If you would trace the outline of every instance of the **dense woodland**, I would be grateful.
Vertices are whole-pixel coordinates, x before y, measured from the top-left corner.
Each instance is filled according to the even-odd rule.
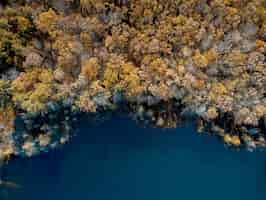
[[[154,126],[172,128],[183,120],[191,117],[198,121],[199,130],[218,134],[226,144],[238,147],[245,146],[252,148],[265,145],[266,119],[266,0],[260,0],[17,0],[4,0],[0,5],[0,158],[20,154],[30,156],[43,150],[66,142],[71,134],[71,125],[76,113],[96,114],[101,112],[119,109],[121,104],[140,121],[147,121]]]

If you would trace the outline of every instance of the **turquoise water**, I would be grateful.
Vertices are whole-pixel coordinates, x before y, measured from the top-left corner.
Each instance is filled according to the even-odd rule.
[[[121,117],[115,117],[98,126],[91,126],[84,120],[75,136],[70,144],[46,154],[29,159],[16,159],[3,169],[3,174],[7,180],[16,182],[21,185],[20,189],[2,189],[0,199],[17,200],[59,200],[150,200],[223,200],[227,199],[242,200],[266,200],[266,156],[265,152],[234,151],[224,147],[222,143],[216,138],[205,135],[198,136],[190,123],[180,128],[168,130],[145,128],[137,125],[134,121]]]

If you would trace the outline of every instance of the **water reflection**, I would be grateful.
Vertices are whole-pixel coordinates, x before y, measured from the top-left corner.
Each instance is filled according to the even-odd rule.
[[[265,152],[252,153],[244,151],[237,152],[225,148],[216,138],[196,135],[191,125],[187,125],[178,129],[166,130],[139,127],[132,121],[122,117],[116,117],[98,126],[90,126],[84,119],[76,136],[69,145],[55,151],[30,159],[18,159],[11,162],[5,169],[5,180],[14,181],[24,187],[8,193],[8,199],[25,199],[29,200],[60,199],[68,200],[79,199],[87,199],[104,200],[109,199],[145,200],[149,199],[158,200],[187,199],[185,200],[196,199],[227,199],[256,200],[265,199],[266,187],[265,175],[266,165]]]

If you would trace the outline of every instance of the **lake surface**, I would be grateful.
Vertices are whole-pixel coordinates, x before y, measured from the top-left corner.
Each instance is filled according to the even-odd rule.
[[[59,200],[138,200],[223,200],[227,199],[238,200],[266,200],[266,152],[257,152],[237,151],[226,148],[217,138],[204,135],[197,135],[191,123],[180,128],[167,130],[139,127],[135,122],[124,117],[115,117],[97,126],[91,126],[84,119],[76,135],[69,144],[61,148],[30,159],[17,159],[12,161],[3,170],[4,175],[7,180],[16,182],[21,185],[22,189],[2,189],[0,199],[17,200]]]

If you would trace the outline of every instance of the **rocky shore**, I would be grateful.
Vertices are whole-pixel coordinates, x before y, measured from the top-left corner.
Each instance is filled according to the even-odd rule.
[[[123,110],[142,123],[162,128],[173,128],[187,120],[195,120],[198,125],[198,131],[221,137],[225,144],[238,148],[245,147],[251,150],[266,146],[266,2],[262,0],[18,0],[5,0],[0,2],[0,158],[8,158],[13,155],[31,156],[50,149],[67,142],[71,136],[73,126],[78,119],[80,114],[97,115],[101,113]]]

